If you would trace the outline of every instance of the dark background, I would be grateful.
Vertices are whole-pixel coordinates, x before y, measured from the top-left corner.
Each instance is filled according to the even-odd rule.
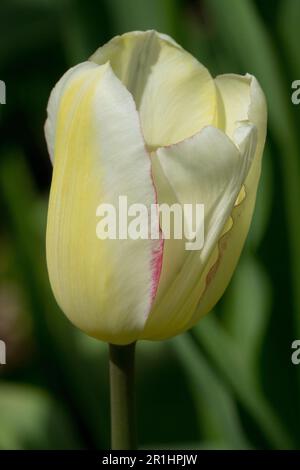
[[[139,437],[141,448],[300,448],[300,367],[291,363],[291,342],[300,337],[300,141],[299,136],[300,108],[291,103],[291,82],[300,78],[300,0],[253,1],[242,0],[0,0],[0,79],[7,83],[7,105],[0,105],[0,226],[0,339],[7,342],[7,365],[0,365],[0,448],[21,449],[62,448],[109,448],[109,417],[107,345],[89,338],[72,327],[56,306],[48,282],[45,261],[45,228],[51,169],[43,134],[46,104],[52,87],[69,67],[88,58],[94,50],[115,35],[131,30],[154,29],[169,34],[208,67],[213,75],[221,73],[252,73],[258,78],[267,96],[269,113],[269,129],[257,206],[247,244],[228,290],[220,303],[193,331],[166,342],[156,343],[141,342],[138,346],[137,371]]]

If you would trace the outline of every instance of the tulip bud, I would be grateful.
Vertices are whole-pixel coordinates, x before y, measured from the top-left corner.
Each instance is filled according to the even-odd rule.
[[[151,31],[130,33],[118,36],[96,51],[90,60],[73,67],[60,80],[51,93],[45,130],[48,147],[53,164],[53,173],[47,223],[47,262],[51,285],[58,304],[70,320],[89,335],[114,344],[128,344],[139,339],[154,340],[168,338],[192,327],[220,298],[229,282],[241,252],[251,221],[260,174],[267,119],[264,95],[256,79],[250,75],[222,75],[213,79],[207,69],[168,36]],[[124,216],[118,205],[119,196],[126,196],[128,205],[141,204],[152,214],[151,227],[161,225],[161,214],[151,209],[163,204],[184,206],[202,204],[204,208],[203,245],[200,250],[187,250],[184,240],[164,236],[132,238],[128,237],[100,238],[96,234],[98,204],[109,204],[115,208],[119,224]]]

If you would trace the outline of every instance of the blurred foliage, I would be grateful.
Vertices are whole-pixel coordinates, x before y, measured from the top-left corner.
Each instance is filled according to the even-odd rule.
[[[300,78],[300,57],[298,53],[300,10],[300,0],[105,0],[1,0],[0,33],[0,78],[7,84],[7,105],[0,105],[0,204],[1,210],[0,261],[0,338],[8,342],[8,364],[0,367],[0,448],[18,449],[67,448],[107,448],[109,444],[109,417],[107,347],[74,329],[60,312],[50,291],[45,262],[45,225],[51,170],[43,134],[46,104],[51,88],[69,67],[85,59],[99,46],[116,34],[135,29],[155,29],[171,35],[210,69],[213,75],[230,72],[256,74],[267,96],[269,112],[269,131],[255,216],[243,255],[228,290],[213,312],[190,332],[163,343],[142,342],[138,346],[137,369],[138,409],[141,447],[217,449],[264,448],[299,448],[300,438],[300,366],[293,366],[290,359],[292,341],[300,336],[300,169],[298,128],[300,124],[300,108],[291,104],[291,82]]]

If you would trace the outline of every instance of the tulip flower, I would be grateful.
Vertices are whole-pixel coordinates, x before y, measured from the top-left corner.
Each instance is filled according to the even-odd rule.
[[[250,75],[225,74],[213,78],[206,68],[168,36],[152,31],[129,33],[116,37],[95,52],[89,60],[70,69],[60,80],[51,93],[45,130],[48,147],[53,164],[53,172],[47,224],[47,261],[50,280],[55,297],[62,310],[73,323],[87,334],[115,345],[128,345],[140,339],[159,340],[174,336],[192,327],[212,308],[222,295],[232,276],[247,235],[255,203],[266,131],[266,107],[264,95],[256,79]],[[204,243],[201,250],[187,250],[183,241],[173,238],[165,239],[163,233],[155,239],[100,239],[96,236],[97,208],[101,202],[117,207],[119,195],[126,195],[129,204],[142,203],[147,208],[154,204],[204,204]],[[161,223],[158,212],[156,223]]]

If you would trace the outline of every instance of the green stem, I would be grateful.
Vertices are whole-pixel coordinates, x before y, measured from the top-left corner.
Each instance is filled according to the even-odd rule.
[[[136,449],[136,434],[135,411],[135,394],[134,371],[135,343],[123,346],[109,344],[110,382],[111,420],[111,444],[113,450],[132,450]]]

